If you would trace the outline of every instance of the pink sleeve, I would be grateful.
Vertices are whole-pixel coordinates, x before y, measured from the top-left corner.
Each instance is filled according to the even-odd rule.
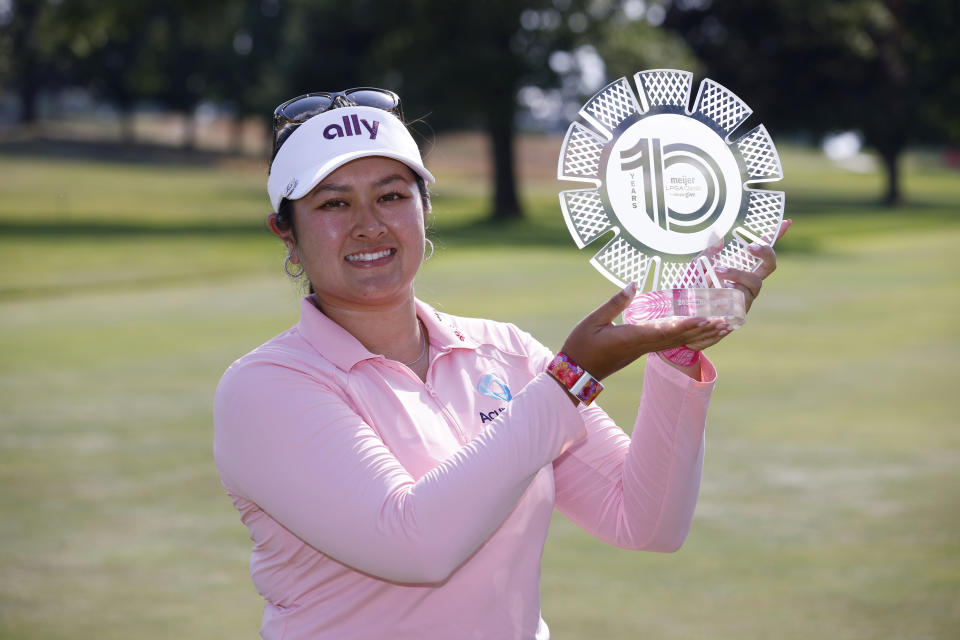
[[[397,582],[438,582],[444,580],[493,533],[513,508],[540,468],[552,462],[569,444],[583,433],[583,419],[558,385],[544,374],[534,378],[510,403],[507,410],[461,450],[415,482],[373,430],[350,407],[337,389],[328,388],[304,373],[270,363],[256,362],[231,368],[220,383],[214,405],[216,463],[228,490],[249,500],[315,549],[360,571]]]
[[[673,552],[681,546],[689,530],[699,490],[703,458],[703,446],[706,412],[716,373],[711,363],[703,357],[701,381],[695,381],[653,355],[649,355],[647,361],[639,410],[632,437],[628,436],[598,407],[582,408],[588,435],[577,442],[554,463],[558,509],[582,528],[604,541],[622,548]]]

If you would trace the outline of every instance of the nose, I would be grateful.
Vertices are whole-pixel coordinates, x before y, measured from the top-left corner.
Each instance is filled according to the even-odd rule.
[[[375,240],[380,238],[387,233],[387,228],[378,215],[374,207],[370,205],[366,205],[357,208],[357,215],[353,230],[354,237],[358,239],[369,240]]]

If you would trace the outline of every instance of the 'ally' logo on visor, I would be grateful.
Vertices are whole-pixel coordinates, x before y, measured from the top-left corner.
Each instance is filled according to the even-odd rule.
[[[376,119],[369,123],[366,119],[359,118],[357,114],[351,114],[342,116],[343,127],[338,124],[329,124],[323,131],[324,138],[329,139],[359,135],[366,135],[361,129],[361,124],[371,140],[376,139],[380,123]]]
[[[501,400],[508,402],[512,399],[512,395],[508,386],[494,374],[490,373],[485,375],[478,380],[477,388],[478,392],[489,397]]]

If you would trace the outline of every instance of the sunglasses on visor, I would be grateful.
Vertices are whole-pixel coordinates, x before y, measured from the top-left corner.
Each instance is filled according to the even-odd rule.
[[[282,103],[273,112],[273,156],[275,156],[281,145],[297,126],[314,116],[332,109],[350,106],[362,106],[371,107],[394,113],[402,120],[402,113],[400,109],[400,99],[397,94],[389,90],[371,87],[357,87],[338,92],[314,92],[295,97]]]

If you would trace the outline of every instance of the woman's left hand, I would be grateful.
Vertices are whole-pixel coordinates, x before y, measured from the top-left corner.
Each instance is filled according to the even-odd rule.
[[[771,245],[749,245],[747,249],[754,256],[760,259],[762,264],[753,272],[721,267],[714,268],[717,275],[727,286],[741,290],[744,294],[746,310],[749,311],[754,301],[759,294],[764,280],[775,271],[777,264],[775,251]],[[687,345],[690,349],[702,350],[718,342],[724,336],[697,343],[691,343]],[[792,219],[782,220],[776,239],[782,238],[792,224]]]

